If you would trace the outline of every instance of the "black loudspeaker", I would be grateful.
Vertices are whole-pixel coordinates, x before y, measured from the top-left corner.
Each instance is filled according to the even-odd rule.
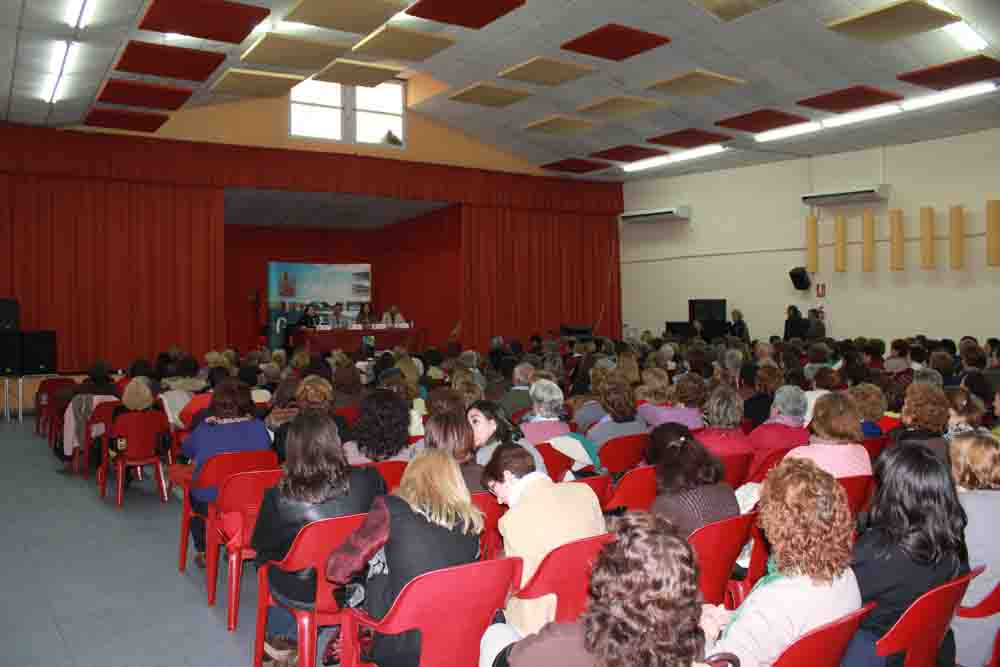
[[[0,333],[0,376],[18,376],[22,375],[22,336],[21,332],[15,331],[14,332],[3,330]]]
[[[57,372],[56,331],[32,331],[22,333],[22,374],[27,375],[36,375],[49,374]]]
[[[789,271],[789,276],[795,288],[802,291],[809,290],[811,286],[811,281],[807,271],[804,267],[796,267]]]
[[[727,301],[724,299],[689,299],[689,319],[693,322],[696,320],[704,323],[708,321],[716,321],[725,322],[727,319]]]
[[[15,331],[19,330],[19,304],[17,300],[13,299],[0,299],[0,331]]]

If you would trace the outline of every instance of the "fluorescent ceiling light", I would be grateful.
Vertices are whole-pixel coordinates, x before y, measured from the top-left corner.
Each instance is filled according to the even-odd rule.
[[[943,28],[963,49],[972,52],[977,52],[987,48],[988,44],[985,39],[981,36],[964,21],[949,24]],[[924,0],[930,5],[938,9],[958,15],[957,13],[940,0]]]
[[[59,75],[64,66],[70,45],[70,43],[65,41],[54,42],[50,53],[49,68],[49,72]]]
[[[822,124],[818,122],[806,122],[759,133],[754,136],[755,141],[760,143],[778,140],[815,132],[819,131],[823,128]]]
[[[715,155],[724,152],[728,149],[720,144],[712,144],[701,147],[664,156],[655,157],[627,164],[622,167],[625,172],[636,172],[655,168],[679,162]]]
[[[824,129],[844,126],[866,121],[898,114],[903,111],[899,104],[891,103],[844,114],[826,119],[821,122]]]
[[[67,25],[78,29],[87,27],[92,21],[96,6],[96,0],[70,0],[64,15],[63,22]]]
[[[175,41],[185,39],[189,36],[183,34],[177,33],[165,33],[166,37],[166,40],[171,41]]]
[[[92,23],[96,7],[96,0],[84,0],[83,8],[77,28],[85,28]]]
[[[39,91],[38,96],[47,103],[51,103],[56,93],[59,83],[61,77],[57,74],[48,74],[42,77],[42,85]]]
[[[997,89],[997,85],[992,82],[983,82],[975,84],[954,88],[940,93],[932,94],[904,100],[900,105],[904,111],[911,111],[989,93]]]

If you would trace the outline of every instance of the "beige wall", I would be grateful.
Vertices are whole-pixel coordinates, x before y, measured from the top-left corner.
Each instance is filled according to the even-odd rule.
[[[782,333],[785,306],[822,304],[827,312],[828,334],[839,337],[866,335],[891,337],[921,332],[934,336],[1000,336],[1000,267],[986,267],[985,206],[987,199],[1000,199],[1000,129],[945,139],[688,176],[652,178],[625,184],[625,210],[645,209],[671,205],[691,205],[691,222],[626,225],[621,237],[623,317],[626,326],[659,331],[664,320],[686,320],[688,298],[727,298],[730,308],[742,308],[754,338]],[[827,284],[827,298],[817,300],[815,290],[797,292],[790,284],[788,269],[805,264],[805,219],[810,210],[799,201],[802,194],[881,183],[893,186],[890,202],[876,207],[876,272],[861,272],[861,207],[817,209],[820,217],[820,269],[812,281]],[[966,269],[958,272],[948,267],[948,207],[958,204],[966,208]],[[890,273],[887,210],[902,208],[906,233],[906,271]],[[920,269],[920,207],[935,207],[937,270]],[[833,218],[838,212],[848,215],[848,272],[833,272]]]

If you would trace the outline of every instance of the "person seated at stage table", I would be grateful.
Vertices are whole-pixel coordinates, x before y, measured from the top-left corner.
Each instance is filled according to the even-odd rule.
[[[358,314],[355,320],[355,323],[364,327],[368,327],[376,322],[376,318],[372,311],[370,303],[362,303]]]
[[[344,329],[349,327],[351,323],[349,319],[344,316],[343,311],[343,303],[338,302],[332,307],[331,326],[335,329]]]
[[[315,328],[319,322],[314,308],[311,304],[306,306],[304,313],[298,323],[298,328]]]
[[[407,321],[396,305],[392,305],[384,312],[381,322],[383,324],[393,326],[402,325],[407,323]]]

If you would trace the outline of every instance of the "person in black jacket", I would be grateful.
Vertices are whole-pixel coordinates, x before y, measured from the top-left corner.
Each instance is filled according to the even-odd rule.
[[[784,328],[784,340],[788,341],[792,339],[798,339],[803,340],[807,339],[810,323],[803,317],[799,308],[793,305],[789,305],[787,309],[787,317]]]
[[[350,468],[343,453],[336,423],[327,412],[303,409],[289,425],[285,447],[285,475],[277,486],[266,490],[250,545],[257,553],[257,562],[280,561],[285,557],[299,531],[308,524],[323,519],[368,512],[376,498],[386,492],[384,481],[374,468]],[[268,578],[272,594],[279,601],[293,607],[310,608],[316,603],[316,571],[287,572],[272,566]],[[294,651],[297,632],[294,617],[282,607],[272,606],[269,610],[265,651],[276,661],[288,660]]]

